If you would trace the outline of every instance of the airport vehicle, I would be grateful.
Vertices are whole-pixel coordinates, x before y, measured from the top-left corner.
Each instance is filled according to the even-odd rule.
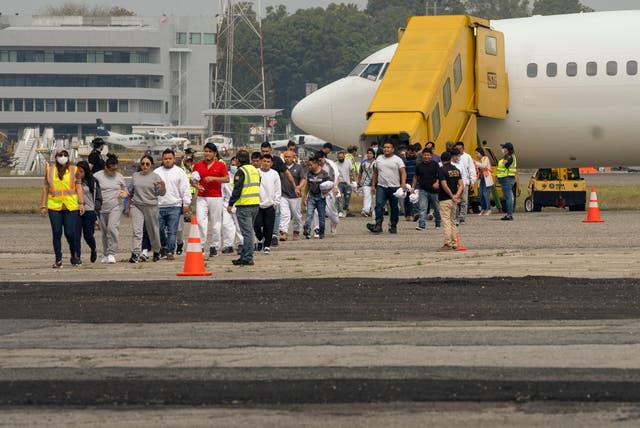
[[[364,135],[361,150],[372,140],[395,134],[423,143],[428,140],[436,141],[436,150],[444,150],[444,141],[462,139],[470,150],[477,144],[472,135],[477,134],[497,154],[501,143],[509,141],[515,145],[519,168],[639,165],[640,153],[632,145],[640,131],[639,111],[640,85],[638,66],[640,47],[635,41],[640,31],[640,11],[613,11],[488,21],[470,17],[411,17],[398,43],[368,56],[347,76],[316,91],[298,103],[291,114],[297,126],[314,135],[338,145],[350,144]]]
[[[221,155],[226,157],[230,152],[233,147],[233,139],[219,134],[216,134],[206,138],[204,144],[206,144],[210,142],[215,144],[218,150]]]
[[[99,117],[96,121],[96,128],[97,126],[96,136],[101,138],[109,145],[114,145],[128,150],[160,152],[168,148],[173,149],[182,149],[188,145],[189,139],[178,137],[168,132],[149,131],[143,134],[121,134],[110,131]]]
[[[541,168],[536,171],[530,179],[527,187],[529,191],[529,195],[525,198],[524,207],[526,212],[539,212],[544,207],[568,207],[570,211],[584,211],[586,203],[586,184],[583,178],[580,177],[579,168]]]

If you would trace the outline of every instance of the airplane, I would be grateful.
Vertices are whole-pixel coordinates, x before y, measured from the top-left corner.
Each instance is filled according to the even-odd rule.
[[[102,138],[106,144],[118,146],[127,150],[145,151],[150,150],[156,152],[162,151],[168,148],[174,150],[177,148],[184,148],[189,141],[188,139],[179,137],[167,132],[150,131],[144,134],[120,134],[108,130],[102,120],[99,117],[96,121],[96,128],[97,126],[96,136]]]
[[[507,119],[478,118],[478,135],[494,153],[499,153],[500,143],[511,142],[515,146],[519,168],[599,166],[624,166],[640,164],[640,150],[633,148],[640,131],[640,82],[638,72],[640,46],[636,41],[640,33],[637,23],[640,19],[640,10],[541,16],[491,21],[491,28],[504,33],[506,69],[508,77],[509,102]],[[359,141],[367,125],[367,112],[398,46],[394,44],[372,54],[359,63],[350,74],[310,94],[294,107],[291,118],[298,127],[323,139],[345,145]],[[361,141],[361,150],[369,144]],[[534,66],[538,73],[533,76]],[[440,152],[445,147],[436,147]]]

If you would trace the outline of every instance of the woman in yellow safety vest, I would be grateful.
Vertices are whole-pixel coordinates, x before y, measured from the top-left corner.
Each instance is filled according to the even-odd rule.
[[[73,266],[80,265],[81,261],[77,249],[78,241],[77,232],[79,216],[84,214],[84,197],[81,182],[76,176],[76,167],[69,164],[69,155],[67,150],[58,148],[55,153],[55,165],[47,166],[42,195],[41,216],[48,214],[52,230],[55,261],[52,268],[62,268],[62,252],[61,239],[63,232],[68,243],[71,256],[70,261]]]
[[[513,220],[514,201],[513,188],[515,184],[515,178],[517,171],[517,161],[514,152],[513,143],[507,142],[501,145],[504,157],[498,161],[496,176],[500,183],[505,200],[506,210],[506,215],[500,219],[509,221]]]

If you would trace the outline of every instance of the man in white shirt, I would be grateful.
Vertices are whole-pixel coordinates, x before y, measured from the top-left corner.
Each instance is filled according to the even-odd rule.
[[[162,166],[153,171],[165,182],[166,192],[163,196],[158,196],[159,216],[159,222],[161,245],[167,260],[174,260],[174,253],[176,246],[176,237],[178,226],[181,216],[188,213],[192,196],[189,182],[186,172],[175,164],[175,153],[172,149],[167,149],[163,152],[162,159]]]
[[[469,188],[474,185],[477,180],[477,175],[474,161],[472,157],[464,151],[465,147],[463,142],[460,141],[455,144],[455,148],[459,151],[459,156],[457,161],[451,163],[461,172],[461,176],[464,185],[462,193],[460,197],[461,201],[458,205],[457,212],[457,224],[465,224],[466,217],[468,209]]]
[[[394,194],[401,186],[406,192],[406,169],[403,160],[398,156],[393,153],[395,149],[393,144],[389,139],[383,143],[383,154],[378,156],[376,160],[375,168],[372,179],[372,189],[375,189],[376,200],[375,211],[375,223],[371,223],[367,224],[367,229],[373,233],[381,233],[385,206],[388,202],[390,206],[390,220],[389,233],[397,233],[397,224],[399,220],[399,212],[398,199]]]
[[[340,151],[337,155],[337,168],[339,172],[340,181],[339,184],[339,190],[341,194],[337,201],[339,217],[345,217],[348,213],[351,191],[351,183],[355,178],[355,170],[352,162],[346,160],[346,155],[344,151]]]
[[[260,198],[259,209],[254,224],[254,230],[256,238],[258,241],[258,250],[262,249],[265,254],[269,254],[272,240],[276,210],[280,203],[281,195],[281,182],[279,173],[272,169],[273,162],[273,158],[271,154],[263,154],[261,158],[261,166],[258,171],[261,177],[260,186]],[[247,242],[243,245],[249,245]]]

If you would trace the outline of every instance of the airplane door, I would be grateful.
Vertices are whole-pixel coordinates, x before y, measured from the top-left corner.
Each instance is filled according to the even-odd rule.
[[[479,25],[476,29],[476,96],[479,116],[489,117],[499,119],[506,119],[508,104],[508,87],[505,63],[504,40],[504,34]]]

